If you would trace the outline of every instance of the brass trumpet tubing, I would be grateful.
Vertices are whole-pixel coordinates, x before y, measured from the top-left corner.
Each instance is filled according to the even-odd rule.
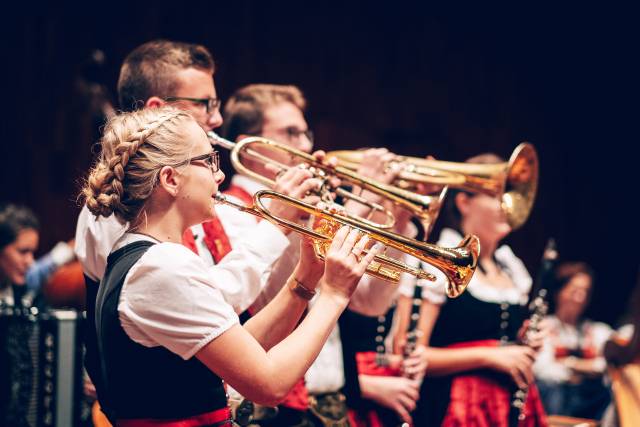
[[[362,176],[347,168],[339,166],[333,167],[318,161],[311,155],[300,150],[260,137],[248,137],[236,143],[225,140],[213,132],[208,132],[209,137],[215,142],[226,148],[231,148],[231,159],[235,169],[240,172],[252,177],[261,182],[266,183],[266,178],[259,175],[245,167],[240,160],[240,154],[245,153],[251,156],[258,153],[250,149],[250,145],[262,146],[281,151],[295,158],[301,159],[307,165],[319,171],[324,171],[326,175],[332,175],[342,180],[361,187],[406,208],[415,215],[421,218],[425,218],[432,214],[434,209],[440,208],[434,205],[435,201],[433,197],[414,193],[395,186],[382,183],[370,178]],[[259,159],[263,161],[272,160],[266,156],[260,155]],[[271,186],[273,184],[265,184]]]
[[[333,167],[320,162],[313,156],[300,150],[274,143],[270,141],[259,138],[246,138],[239,142],[237,150],[231,155],[238,160],[239,153],[243,151],[243,147],[250,144],[265,145],[277,150],[282,151],[295,157],[302,159],[308,165],[319,170],[325,170],[330,174],[354,184],[374,193],[388,198],[397,203],[405,205],[415,211],[422,212],[424,204],[428,204],[429,198],[403,190],[394,187],[360,175],[346,168],[338,166]]]
[[[376,226],[384,228],[390,228],[394,226],[395,220],[392,212],[380,205],[369,201],[363,198],[338,187],[338,188],[327,189],[329,183],[327,177],[320,170],[314,171],[312,165],[311,169],[315,176],[321,178],[323,181],[322,187],[319,192],[322,199],[329,204],[332,200],[329,191],[334,190],[336,194],[345,198],[349,198],[367,206],[374,211],[381,211],[385,213],[389,219],[385,224],[380,224],[370,221],[366,218],[360,218],[360,220],[367,223],[372,226]],[[240,152],[248,154],[253,158],[280,168],[283,171],[288,169],[288,166],[281,163],[251,149],[242,144],[236,149],[231,152],[231,160],[235,167],[241,169],[242,173],[247,175],[266,186],[273,188],[275,185],[275,181],[244,167],[240,161],[239,156]],[[315,159],[312,155],[308,157]]]
[[[365,233],[372,239],[403,252],[432,265],[444,272],[448,277],[451,287],[446,292],[451,296],[457,296],[463,291],[473,275],[477,264],[480,247],[479,239],[475,236],[466,236],[459,246],[454,248],[446,248],[412,239],[392,232],[364,224],[355,219],[336,213],[325,211],[291,197],[268,190],[261,190],[255,194],[255,207],[266,217],[276,220],[267,210],[262,203],[263,198],[285,201],[294,205],[304,211],[317,217],[338,221],[344,225],[348,225]]]
[[[436,276],[419,268],[415,268],[407,264],[383,254],[378,254],[371,263],[367,267],[367,274],[374,276],[393,283],[398,283],[400,278],[401,273],[411,274],[417,278],[432,281],[436,281]],[[325,257],[332,239],[339,228],[341,224],[337,221],[330,221],[324,218],[320,218],[314,226],[315,231],[320,231],[322,235],[327,236],[326,240],[314,240],[314,249],[317,256],[321,259],[325,259]],[[361,254],[366,255],[369,251],[365,249]]]
[[[328,222],[334,222],[338,225],[348,225],[368,235],[369,238],[395,248],[402,252],[413,256],[440,269],[448,277],[447,293],[448,297],[456,297],[464,291],[476,268],[479,252],[479,242],[476,236],[467,236],[457,248],[444,248],[422,242],[364,224],[355,219],[337,213],[322,209],[288,196],[269,190],[260,190],[254,196],[254,205],[249,207],[232,202],[219,192],[215,197],[216,201],[265,219],[277,225],[283,226],[304,235],[311,237],[314,241],[326,244],[332,239],[332,235],[321,233],[279,217],[274,216],[264,204],[262,199],[272,199],[292,205],[303,211]],[[429,280],[434,278],[431,274],[423,270],[414,268],[392,258],[382,255],[377,255],[372,266],[367,273],[396,283],[400,273],[406,273]]]

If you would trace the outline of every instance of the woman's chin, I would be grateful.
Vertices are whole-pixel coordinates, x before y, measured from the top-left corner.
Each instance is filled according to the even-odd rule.
[[[15,274],[17,275],[13,275],[11,279],[13,284],[18,285],[20,286],[25,285],[26,281],[26,275],[25,275]]]

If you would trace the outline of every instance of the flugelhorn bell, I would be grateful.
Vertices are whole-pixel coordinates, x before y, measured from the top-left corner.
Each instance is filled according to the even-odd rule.
[[[465,289],[472,277],[476,268],[480,249],[478,237],[474,236],[466,236],[458,247],[446,248],[426,243],[371,226],[358,220],[324,208],[320,208],[272,190],[260,190],[253,196],[253,206],[246,206],[232,202],[219,192],[216,196],[216,201],[265,219],[271,222],[312,238],[316,242],[323,244],[330,242],[338,228],[344,224],[357,229],[368,236],[370,240],[379,242],[434,266],[448,278],[447,295],[452,298],[460,295]],[[425,280],[435,281],[434,275],[418,267],[413,267],[399,260],[379,253],[367,269],[366,273],[397,284],[401,273],[406,273]],[[262,199],[270,199],[291,205],[319,219],[324,226],[307,227],[273,215],[265,205]],[[320,250],[319,255],[324,255]]]
[[[531,211],[537,191],[538,173],[539,166],[537,153],[533,145],[528,143],[520,143],[513,152],[508,162],[485,164],[460,163],[401,156],[397,156],[394,162],[400,164],[401,170],[398,178],[394,184],[403,188],[412,188],[416,183],[437,184],[472,192],[486,194],[500,199],[507,220],[513,229],[517,229],[525,223]],[[344,151],[331,151],[326,156],[337,158],[339,166],[354,170],[358,167],[362,160],[362,154],[357,151]]]

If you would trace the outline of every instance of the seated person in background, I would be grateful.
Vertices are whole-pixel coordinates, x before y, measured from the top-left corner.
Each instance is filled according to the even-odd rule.
[[[584,318],[583,314],[588,304],[593,282],[593,273],[589,266],[584,263],[569,262],[558,265],[555,274],[556,284],[550,299],[554,314],[549,316],[550,332],[534,366],[534,372],[546,411],[550,414],[596,419],[600,419],[610,400],[609,389],[603,383],[603,375],[606,365],[602,352],[605,341],[610,337],[612,330],[608,325]]]
[[[36,217],[29,208],[12,204],[6,204],[0,208],[0,305],[23,307],[28,307],[36,305],[37,292],[26,288],[27,271],[34,262],[34,253],[37,249],[39,238],[39,223]]]
[[[28,368],[32,358],[29,348],[26,344],[31,336],[32,322],[19,321],[27,317],[22,314],[25,310],[29,315],[32,307],[41,305],[39,295],[25,287],[27,271],[34,261],[33,255],[37,248],[39,235],[39,222],[31,210],[25,207],[12,204],[0,205],[0,426],[20,426],[27,425],[27,412],[34,382],[32,370]]]

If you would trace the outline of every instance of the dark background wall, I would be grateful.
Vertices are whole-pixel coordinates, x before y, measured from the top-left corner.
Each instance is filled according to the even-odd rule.
[[[547,237],[555,235],[563,258],[588,261],[596,269],[598,280],[591,311],[595,317],[613,322],[625,308],[627,296],[636,281],[638,232],[634,219],[637,134],[631,130],[635,100],[631,91],[632,60],[637,54],[637,39],[629,10],[571,8],[491,10],[477,8],[442,11],[430,9],[420,3],[389,2],[379,5],[301,4],[290,6],[244,1],[236,1],[135,6],[100,3],[91,10],[29,5],[19,12],[4,13],[2,31],[3,54],[1,156],[2,201],[13,200],[31,205],[43,221],[42,249],[72,236],[79,207],[75,199],[81,178],[90,164],[97,126],[91,115],[96,97],[89,82],[103,84],[113,101],[119,65],[128,52],[141,43],[159,37],[202,43],[212,50],[218,65],[216,85],[223,100],[241,85],[258,82],[299,84],[311,102],[307,117],[316,134],[317,147],[327,149],[384,146],[398,153],[458,161],[488,150],[507,157],[521,140],[534,143],[541,158],[541,179],[537,202],[528,224],[508,239],[534,275]],[[91,65],[88,59],[95,48],[103,51],[107,60],[101,68]]]

